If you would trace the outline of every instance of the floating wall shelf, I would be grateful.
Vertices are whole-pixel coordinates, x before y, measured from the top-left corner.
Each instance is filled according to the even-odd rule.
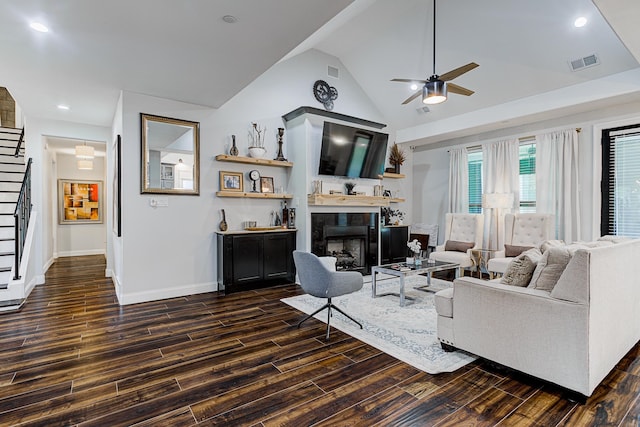
[[[246,198],[269,199],[292,199],[294,195],[283,193],[272,193],[248,192],[226,191],[219,191],[215,193],[217,197],[240,198]]]
[[[383,177],[385,179],[402,179],[406,177],[406,175],[405,174],[397,173],[384,172]]]
[[[260,158],[256,158],[240,156],[233,156],[221,154],[216,156],[214,160],[220,161],[240,163],[249,164],[256,164],[268,166],[285,167],[292,167],[294,163],[287,161],[283,161],[275,160]]]

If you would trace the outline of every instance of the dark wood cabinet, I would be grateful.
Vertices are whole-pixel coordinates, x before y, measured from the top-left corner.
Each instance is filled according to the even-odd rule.
[[[381,244],[381,264],[386,264],[398,262],[404,262],[406,259],[408,251],[407,244],[409,235],[408,234],[408,226],[395,226],[387,227],[383,226],[380,230]]]
[[[242,290],[295,282],[295,269],[292,254],[296,244],[296,230],[259,233],[217,234],[218,268],[218,291],[226,292]]]

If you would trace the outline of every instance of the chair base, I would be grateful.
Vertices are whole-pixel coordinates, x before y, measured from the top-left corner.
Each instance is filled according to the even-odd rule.
[[[326,304],[314,312],[308,315],[302,320],[298,324],[297,326],[299,329],[301,324],[318,313],[328,308],[327,321],[327,325],[326,340],[329,340],[330,334],[330,319],[332,315],[332,309],[334,309],[342,314],[360,327],[360,329],[364,329],[363,328],[362,324],[347,314],[342,310],[331,302],[331,298],[328,298],[327,304]]]

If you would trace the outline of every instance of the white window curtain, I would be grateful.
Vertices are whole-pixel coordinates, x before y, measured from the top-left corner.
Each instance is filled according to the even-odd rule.
[[[482,144],[483,156],[483,194],[501,194],[513,201],[510,208],[483,208],[485,222],[483,244],[483,248],[504,250],[504,214],[513,212],[513,208],[519,205],[519,141],[514,139]]]
[[[466,148],[450,149],[449,187],[449,203],[448,212],[453,213],[468,213],[469,206],[468,169],[468,156]]]
[[[554,214],[556,219],[556,237],[569,243],[580,240],[579,174],[578,132],[575,128],[536,136],[536,212]]]

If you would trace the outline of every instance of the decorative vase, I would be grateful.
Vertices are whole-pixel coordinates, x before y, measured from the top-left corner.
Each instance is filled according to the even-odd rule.
[[[263,147],[249,147],[249,151],[250,157],[257,158],[262,158],[264,157],[266,153],[266,149]]]
[[[238,156],[239,153],[236,144],[236,136],[234,135],[232,135],[232,147],[230,148],[229,155],[234,156]]]
[[[284,134],[284,128],[278,128],[278,144],[279,146],[277,155],[275,159],[274,160],[282,161],[286,161],[288,160],[284,157],[282,149],[283,141],[282,139]]]
[[[414,263],[417,267],[422,265],[422,260],[419,255],[420,254],[416,254],[414,258]]]
[[[394,167],[394,173],[399,174],[400,174],[400,164],[397,163],[393,165]]]
[[[347,195],[353,195],[353,188],[355,187],[355,183],[346,183],[344,184],[347,191]]]

